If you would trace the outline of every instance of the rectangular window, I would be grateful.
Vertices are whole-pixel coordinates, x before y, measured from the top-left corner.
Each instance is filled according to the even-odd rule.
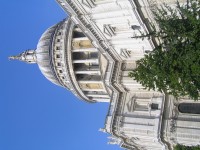
[[[56,50],[59,50],[62,49],[58,46],[56,46]]]
[[[58,54],[57,53],[56,58],[60,58],[62,57]]]
[[[61,66],[61,63],[59,62],[58,61],[57,66]]]
[[[159,105],[155,103],[152,103],[151,105],[151,109],[156,110],[158,110]]]

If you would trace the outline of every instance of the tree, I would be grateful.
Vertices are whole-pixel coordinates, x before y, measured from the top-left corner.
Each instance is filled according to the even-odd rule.
[[[198,146],[194,146],[188,147],[190,146],[179,145],[179,144],[175,146],[174,149],[175,150],[200,150],[200,147]]]
[[[153,12],[156,21],[159,27],[158,31],[152,24],[152,31],[145,35],[142,33],[141,38],[147,37],[151,38],[155,38],[159,39],[159,43],[155,47],[152,52],[148,54],[143,58],[137,61],[137,68],[129,73],[129,76],[133,78],[137,81],[141,83],[145,88],[155,90],[178,97],[183,96],[189,95],[189,97],[195,100],[198,100],[200,95],[200,19],[200,0],[188,0],[186,5],[181,5],[177,2],[176,8],[174,9],[167,5],[164,5],[160,8],[155,9]]]

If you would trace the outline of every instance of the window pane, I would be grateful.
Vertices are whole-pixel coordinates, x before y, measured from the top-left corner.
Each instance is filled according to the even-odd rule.
[[[183,103],[179,104],[178,108],[179,112],[184,113],[196,114],[200,114],[200,103]]]
[[[158,110],[158,106],[160,105],[153,103],[151,105],[151,109]]]

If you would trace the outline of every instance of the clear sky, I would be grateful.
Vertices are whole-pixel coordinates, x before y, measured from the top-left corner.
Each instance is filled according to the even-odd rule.
[[[104,127],[104,123],[108,108],[108,104],[103,103],[94,104],[90,104],[80,101],[68,91],[49,82],[41,73],[35,63],[31,65],[16,61],[8,61],[8,56],[18,54],[27,49],[35,49],[38,41],[42,33],[50,26],[65,18],[66,15],[54,0],[0,0],[0,67],[1,65],[0,75],[0,150],[119,150],[118,146],[108,145],[107,140],[108,135],[98,131],[100,127]]]

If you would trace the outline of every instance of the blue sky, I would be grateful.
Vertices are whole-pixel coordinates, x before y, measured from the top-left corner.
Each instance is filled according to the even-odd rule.
[[[37,65],[31,65],[16,61],[8,61],[8,56],[18,54],[27,49],[35,49],[38,41],[41,35],[47,28],[65,18],[66,15],[54,0],[15,0],[7,1],[0,0],[0,66],[1,64],[0,78],[0,150],[119,150],[118,146],[108,145],[107,142],[107,134],[98,131],[99,128],[104,127],[104,121],[107,113],[108,105],[104,103],[92,104],[85,103],[79,100],[68,91],[51,83],[45,79],[39,70]]]

